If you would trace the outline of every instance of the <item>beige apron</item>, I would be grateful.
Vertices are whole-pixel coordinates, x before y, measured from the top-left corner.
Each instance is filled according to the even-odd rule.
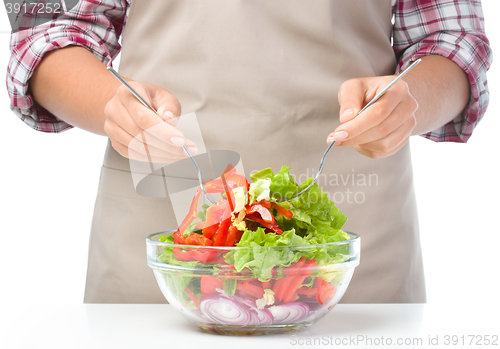
[[[241,154],[247,176],[253,171],[271,166],[276,172],[283,164],[291,167],[298,182],[313,175],[326,148],[326,136],[339,125],[337,93],[342,82],[350,78],[394,74],[396,62],[391,45],[391,0],[210,0],[133,0],[124,37],[120,72],[130,78],[164,87],[180,100],[184,114],[196,111],[207,149],[231,149]],[[332,149],[319,183],[349,218],[345,228],[362,236],[361,262],[343,299],[345,303],[425,302],[425,291],[409,145],[387,159],[373,160],[359,154],[351,147]],[[104,162],[92,229],[85,302],[142,303],[165,302],[146,263],[145,236],[155,232],[177,227],[168,199],[141,197],[135,193],[127,161],[108,146]]]

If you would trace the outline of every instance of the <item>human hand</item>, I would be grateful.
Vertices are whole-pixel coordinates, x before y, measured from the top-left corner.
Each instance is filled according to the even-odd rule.
[[[157,110],[158,115],[146,107],[124,86],[120,85],[112,99],[105,106],[106,119],[104,125],[104,129],[111,141],[113,148],[121,155],[128,158],[141,161],[150,161],[160,163],[171,163],[188,158],[181,146],[185,144],[193,156],[197,153],[196,143],[186,139],[182,133],[175,127],[177,119],[181,112],[181,106],[176,97],[163,88],[150,84],[132,81],[127,81],[132,87],[153,109]]]
[[[394,154],[406,144],[416,125],[415,112],[418,108],[418,104],[411,94],[407,84],[404,80],[400,80],[393,86],[376,102],[359,115],[356,114],[382,90],[391,83],[395,76],[361,78],[349,80],[343,83],[339,91],[340,113],[340,126],[328,136],[327,143],[331,144],[333,140],[337,141],[336,146],[354,146],[359,153],[374,159],[387,157]]]

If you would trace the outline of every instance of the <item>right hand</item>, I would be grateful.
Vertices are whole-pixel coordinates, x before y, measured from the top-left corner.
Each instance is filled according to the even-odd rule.
[[[177,120],[181,113],[181,107],[178,99],[165,89],[154,85],[127,80],[132,87],[153,109],[157,110],[158,115],[146,107],[124,86],[120,85],[112,99],[106,104],[105,109],[106,119],[103,127],[110,139],[113,147],[119,154],[127,158],[142,161],[150,161],[160,163],[170,163],[182,160],[188,157],[181,146],[185,144],[193,156],[197,153],[196,143],[186,139],[182,133],[175,127]]]

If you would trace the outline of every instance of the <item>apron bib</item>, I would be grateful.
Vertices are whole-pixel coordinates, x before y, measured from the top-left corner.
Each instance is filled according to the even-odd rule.
[[[247,175],[262,168],[271,167],[277,172],[283,164],[289,166],[298,182],[315,175],[326,146],[326,136],[339,125],[338,89],[344,81],[352,78],[394,74],[396,62],[391,45],[391,0],[272,0],[211,0],[133,0],[124,36],[120,73],[129,78],[164,87],[179,99],[184,114],[196,112],[207,150],[216,149],[234,150],[240,154]],[[349,219],[344,228],[362,236],[361,262],[342,301],[348,303],[426,302],[409,144],[397,153],[389,158],[374,160],[357,153],[353,147],[334,148],[330,153],[318,183]],[[152,233],[178,227],[169,201],[165,198],[145,198],[135,193],[128,162],[108,145],[105,157],[92,227],[85,303],[165,303],[164,299],[146,262],[145,237]]]

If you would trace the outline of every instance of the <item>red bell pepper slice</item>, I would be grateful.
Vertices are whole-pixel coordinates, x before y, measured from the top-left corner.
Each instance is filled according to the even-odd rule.
[[[284,297],[284,295],[290,283],[294,277],[283,277],[279,279],[278,279],[274,285],[272,290],[275,294],[275,298],[279,301],[283,301]]]
[[[283,270],[283,274],[286,275],[296,275],[300,274],[300,269],[305,263],[305,258],[303,257],[301,257],[301,259],[295,263],[294,263],[289,266],[284,268]]]
[[[174,247],[173,252],[177,259],[181,260],[182,261],[191,261],[195,260],[194,253],[196,251],[192,250],[188,251],[184,251],[180,248],[175,248]]]
[[[192,232],[186,239],[187,244],[190,245],[191,245],[212,246],[214,242],[199,234]]]
[[[269,223],[273,223],[276,221],[275,220],[269,209],[265,207],[260,204],[254,204],[252,205],[246,209],[246,214],[249,215],[254,213],[258,213],[265,222]]]
[[[223,289],[224,282],[222,280],[215,278],[211,276],[201,276],[200,286],[202,295],[206,296],[215,294],[219,294],[218,293],[216,289]]]
[[[228,232],[226,240],[224,245],[227,246],[235,246],[236,236],[237,231],[238,233],[238,228],[232,225],[231,225],[228,230]]]
[[[230,212],[227,212],[228,204],[227,200],[221,199],[214,205],[210,206],[207,210],[206,215],[206,219],[204,227],[202,233],[206,238],[211,239],[219,227],[221,221],[226,220],[224,219],[230,218]]]
[[[187,286],[185,290],[186,293],[194,303],[196,307],[199,307],[199,303],[198,301],[191,291]]]
[[[317,263],[317,260],[313,259],[306,261],[299,272],[300,275],[312,275],[312,271],[314,267]]]
[[[233,192],[230,189],[225,178],[224,173],[223,173],[221,177],[221,178],[224,188],[231,211],[232,213],[234,210],[234,205],[235,200]]]
[[[260,286],[255,285],[251,283],[247,283],[245,286],[245,284],[237,283],[237,290],[244,293],[248,294],[253,297],[258,298],[262,298],[264,294],[264,289]]]
[[[271,202],[268,201],[264,199],[258,202],[258,203],[267,208],[271,208],[272,204],[271,206]]]
[[[195,255],[195,260],[196,260],[202,263],[214,263],[220,254],[220,252],[215,250],[208,250],[204,251],[200,249]]]
[[[293,213],[291,211],[287,210],[281,206],[276,203],[272,202],[271,204],[274,209],[275,207],[275,209],[286,217],[288,218],[292,218],[293,217]]]
[[[173,251],[174,255],[180,260],[185,261],[198,261],[204,263],[210,263],[214,262],[217,258],[219,256],[220,252],[212,250],[206,251],[199,249],[193,249],[185,251],[180,248],[174,248]]]
[[[239,242],[240,241],[242,236],[244,233],[244,231],[242,231],[238,230],[236,233],[235,244]]]
[[[204,183],[206,193],[222,193],[224,192],[224,188],[221,180],[219,179],[215,179]]]
[[[230,163],[221,176],[221,180],[232,212],[234,211],[235,205],[235,201],[234,194],[232,190],[237,187],[242,187],[248,190],[248,182],[245,176],[236,173],[236,170]],[[233,184],[228,184],[232,182]]]
[[[199,189],[198,189],[194,197],[190,207],[189,212],[180,225],[177,232],[184,233],[185,229],[194,221],[194,219],[198,218],[197,205],[198,207],[198,200],[201,192],[201,188]]]
[[[310,298],[316,296],[318,290],[315,288],[309,288],[304,286],[299,288],[298,288],[296,292],[297,294],[301,294],[306,296]]]
[[[333,298],[336,292],[336,287],[333,285],[318,277],[317,277],[315,281],[315,288],[318,284],[317,290],[318,288],[318,291],[316,295],[316,300],[322,305],[326,303],[331,299]],[[319,279],[320,281],[317,280]]]
[[[246,216],[246,218],[247,218],[258,223],[280,235],[283,232],[279,226],[276,222],[272,223],[265,222],[265,221],[258,217],[254,214],[251,214]]]
[[[307,276],[295,276],[297,277],[293,277],[283,295],[283,301],[285,304],[291,302],[294,295],[296,295],[296,292],[299,287],[303,282],[306,277]]]
[[[172,235],[174,239],[174,243],[177,244],[187,244],[186,239],[186,237],[181,233],[177,230],[177,231],[172,234]]]
[[[229,218],[224,219],[220,224],[214,236],[214,246],[223,246],[226,240],[228,229],[231,223],[230,213],[229,209],[230,210],[229,206],[228,206],[225,211],[224,215],[229,215]]]

